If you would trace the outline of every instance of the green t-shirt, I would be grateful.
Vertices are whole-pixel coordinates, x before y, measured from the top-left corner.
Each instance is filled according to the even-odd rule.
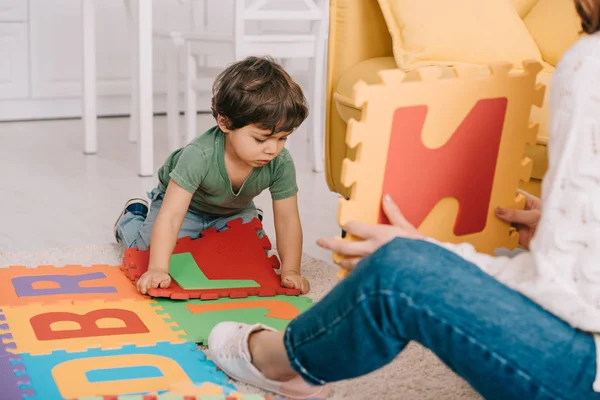
[[[226,169],[224,157],[225,143],[225,134],[216,126],[192,140],[187,146],[173,152],[158,171],[159,187],[165,191],[171,178],[184,189],[193,194],[190,209],[200,214],[215,215],[231,215],[249,206],[257,195],[269,187],[273,200],[279,200],[292,196],[298,192],[295,168],[292,157],[285,147],[278,156],[265,166],[254,169],[246,179],[236,195],[233,191]]]

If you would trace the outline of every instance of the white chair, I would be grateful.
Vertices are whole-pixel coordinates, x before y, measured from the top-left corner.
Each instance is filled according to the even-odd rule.
[[[152,2],[144,0],[125,0],[130,33],[131,51],[131,111],[129,137],[130,142],[138,142],[139,160],[138,175],[145,177],[152,176],[154,172],[153,109],[152,84],[153,80],[152,61],[153,54],[152,41]],[[95,0],[81,0],[82,34],[82,117],[84,125],[84,155],[96,154],[98,150],[96,92],[97,94],[96,69],[96,47]]]
[[[216,35],[208,31],[205,25],[198,22],[207,16],[207,0],[203,0],[202,4],[196,3],[192,13],[194,32],[173,31],[159,34],[171,39],[174,46],[168,62],[167,106],[169,145],[172,149],[180,146],[181,135],[178,126],[179,108],[178,50],[183,49],[185,57],[185,76],[184,81],[186,126],[185,141],[189,142],[198,134],[196,121],[197,93],[209,91],[216,75],[222,68],[209,68],[199,60],[209,56],[222,55],[225,50],[230,53],[232,60],[240,60],[251,55],[268,55],[279,60],[305,58],[310,60],[311,96],[309,101],[310,111],[309,139],[311,143],[312,167],[315,172],[322,172],[324,163],[324,102],[326,41],[327,35],[327,0],[253,0],[234,0],[234,23],[232,35]],[[249,21],[269,22],[280,21],[302,21],[310,24],[310,33],[302,34],[276,31],[253,34],[248,33]],[[303,9],[291,9],[292,5],[300,5]]]

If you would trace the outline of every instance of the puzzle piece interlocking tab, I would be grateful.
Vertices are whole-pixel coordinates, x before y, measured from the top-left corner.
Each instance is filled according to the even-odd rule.
[[[519,183],[530,179],[532,162],[524,156],[527,145],[535,145],[539,125],[529,124],[532,106],[542,107],[546,87],[535,82],[542,67],[538,61],[525,61],[522,69],[513,69],[511,63],[496,63],[485,67],[465,66],[420,68],[414,78],[398,69],[381,71],[381,84],[356,83],[352,97],[356,107],[363,110],[360,120],[351,119],[348,124],[346,142],[349,147],[356,148],[355,160],[345,159],[342,168],[341,182],[349,189],[349,199],[340,199],[338,210],[338,223],[342,226],[351,220],[373,223],[389,223],[382,210],[381,203],[384,194],[390,194],[408,220],[427,236],[446,242],[469,242],[480,252],[491,254],[498,248],[514,249],[518,242],[518,234],[511,226],[495,217],[494,211],[497,206],[522,209],[526,199],[517,193]],[[348,234],[346,240],[362,240]]]

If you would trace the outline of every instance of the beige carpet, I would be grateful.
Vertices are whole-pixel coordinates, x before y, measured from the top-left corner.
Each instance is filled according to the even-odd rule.
[[[361,378],[334,384],[333,399],[459,399],[477,399],[481,398],[462,379],[458,377],[443,364],[430,352],[417,344],[411,344],[399,356],[396,360],[380,370]],[[0,267],[7,267],[11,265],[23,265],[32,267],[45,264],[59,265],[72,264],[90,265],[99,264],[120,265],[121,249],[116,245],[103,245],[101,246],[86,246],[51,249],[34,253],[14,253],[0,252]],[[312,289],[310,295],[314,300],[318,300],[336,284],[335,267],[325,262],[303,255],[303,272],[311,283]],[[243,392],[262,393],[255,388],[238,384],[238,389]]]

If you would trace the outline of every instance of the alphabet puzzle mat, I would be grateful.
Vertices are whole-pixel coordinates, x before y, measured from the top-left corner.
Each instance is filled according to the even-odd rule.
[[[279,290],[260,292],[261,296],[245,296],[238,298],[212,296],[213,290],[227,290],[227,284],[250,280],[265,286],[268,274],[236,273],[233,267],[224,275],[214,274],[210,267],[205,269],[207,249],[204,240],[222,250],[228,247],[231,236],[224,231],[193,240],[181,240],[179,246],[186,258],[186,268],[198,268],[209,282],[210,300],[175,300],[145,296],[138,293],[128,275],[133,269],[121,266],[95,265],[90,266],[70,265],[58,267],[48,265],[31,268],[16,266],[0,269],[0,281],[4,283],[0,296],[0,398],[4,400],[37,399],[44,400],[67,399],[144,399],[202,399],[206,400],[231,399],[258,400],[263,396],[238,394],[235,388],[198,347],[197,343],[204,344],[212,327],[222,321],[254,323],[262,322],[281,330],[296,316],[311,306],[311,300],[303,296],[276,294]],[[240,230],[256,236],[256,222],[251,225],[233,223],[239,244],[245,242],[246,258],[230,258],[240,270],[268,265],[273,271],[273,263],[264,252],[264,241],[253,241],[240,234]],[[182,288],[190,284],[185,273],[178,278]],[[189,264],[194,260],[202,260],[200,266]]]
[[[498,63],[482,69],[458,66],[448,69],[433,67],[419,69],[417,79],[408,79],[405,73],[397,69],[380,72],[381,84],[356,83],[352,99],[356,108],[363,109],[360,121],[352,119],[348,123],[346,141],[348,147],[357,148],[355,160],[345,159],[342,168],[341,183],[350,189],[349,199],[339,199],[338,222],[342,225],[352,220],[374,223],[389,223],[382,210],[381,203],[384,194],[390,194],[410,223],[429,236],[445,242],[469,242],[480,251],[492,254],[498,248],[514,249],[519,241],[514,229],[494,216],[494,207],[524,208],[525,197],[515,194],[520,182],[530,179],[532,161],[524,156],[526,145],[535,145],[538,126],[529,124],[532,106],[542,107],[546,87],[535,83],[542,66],[537,62],[524,62],[522,71],[512,69],[512,63]],[[362,240],[347,234],[345,240]]]

